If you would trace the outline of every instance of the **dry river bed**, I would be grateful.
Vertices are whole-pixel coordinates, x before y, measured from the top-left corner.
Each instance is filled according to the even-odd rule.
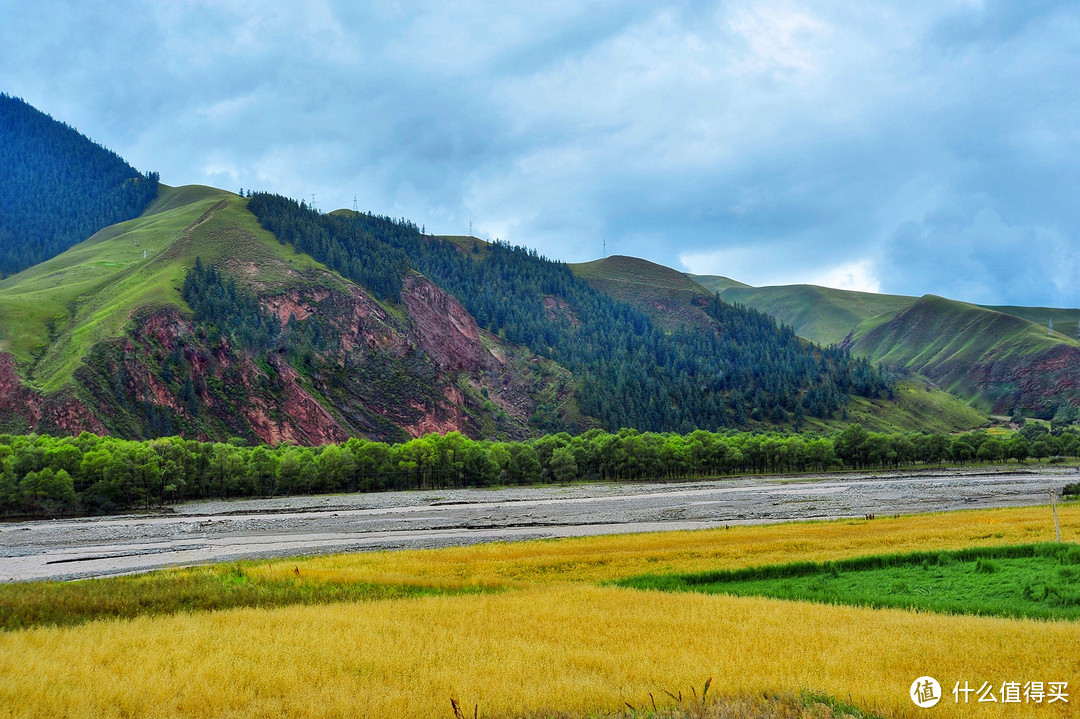
[[[721,525],[900,514],[1049,503],[1049,490],[1079,480],[1076,467],[1031,467],[1008,471],[970,471],[946,470],[787,477],[762,477],[671,483],[585,484],[557,487],[443,490],[195,502],[151,514],[0,523],[0,581],[79,578],[146,571],[163,567],[234,560],[382,549],[436,547],[482,542],[715,527]]]

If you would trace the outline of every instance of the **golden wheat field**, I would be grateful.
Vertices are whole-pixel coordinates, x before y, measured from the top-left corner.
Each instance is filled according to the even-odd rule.
[[[645,572],[706,569],[889,552],[1054,540],[1048,507],[1034,507],[880,519],[745,527],[717,530],[487,545],[441,550],[344,555],[249,566],[248,570],[344,580],[504,586],[500,592],[272,609],[251,609],[97,622],[71,628],[40,628],[0,634],[0,715],[91,717],[451,717],[451,696],[484,718],[553,711],[619,710],[627,702],[641,708],[667,690],[686,690],[712,676],[714,692],[734,696],[807,689],[826,693],[886,716],[1080,716],[1080,623],[955,616],[709,595],[654,593],[604,586],[603,581]],[[1070,704],[954,704],[951,692],[954,680],[978,685],[985,681],[1069,681]],[[917,709],[906,694],[912,681],[923,674],[939,678],[946,696],[933,710]],[[1063,540],[1080,540],[1080,506],[1059,508]]]

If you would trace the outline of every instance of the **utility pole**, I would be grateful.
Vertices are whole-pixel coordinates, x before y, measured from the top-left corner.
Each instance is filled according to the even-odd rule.
[[[1056,495],[1055,490],[1051,487],[1050,492],[1052,503],[1053,512],[1056,534],[1057,543],[1061,544],[1061,537],[1060,528],[1056,511]]]
[[[606,235],[603,239],[603,244],[602,257],[606,257],[607,256],[606,251]]]
[[[358,206],[357,197],[355,194],[354,196],[353,211],[358,213]]]
[[[468,236],[472,238],[473,234],[472,222],[470,219],[469,226],[469,231]]]

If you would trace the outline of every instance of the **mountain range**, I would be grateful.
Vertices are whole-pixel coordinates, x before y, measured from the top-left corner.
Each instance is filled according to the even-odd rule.
[[[636,258],[610,257],[576,266],[550,261],[532,250],[470,237],[429,235],[407,220],[342,210],[326,214],[282,196],[194,186],[168,187],[153,173],[139,173],[104,148],[14,98],[5,97],[0,106],[0,151],[18,159],[19,185],[0,194],[0,226],[8,255],[19,260],[0,283],[0,431],[72,433],[87,431],[139,438],[176,434],[200,439],[319,444],[360,436],[391,440],[450,430],[493,440],[628,426],[653,431],[736,428],[829,429],[856,420],[871,428],[949,431],[982,426],[988,412],[1053,417],[1075,413],[1079,343],[1073,338],[1080,311],[980,307],[928,295],[921,298],[867,294],[807,286],[753,288],[728,278],[692,276]],[[76,227],[58,208],[103,205],[115,214],[96,214],[80,241],[56,240],[55,227]],[[40,203],[41,217],[25,221],[48,177],[60,177],[61,204]],[[1047,331],[1042,316],[1066,333]]]

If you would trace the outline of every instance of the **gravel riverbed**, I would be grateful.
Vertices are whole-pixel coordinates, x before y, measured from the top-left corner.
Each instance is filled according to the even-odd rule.
[[[1079,480],[1076,468],[1043,466],[999,471],[937,470],[759,477],[671,483],[585,484],[557,487],[441,490],[196,502],[170,507],[159,513],[0,523],[0,581],[57,580],[140,572],[163,567],[235,560],[383,549],[438,547],[482,542],[715,527],[721,525],[900,514],[1049,503],[1049,490]]]

